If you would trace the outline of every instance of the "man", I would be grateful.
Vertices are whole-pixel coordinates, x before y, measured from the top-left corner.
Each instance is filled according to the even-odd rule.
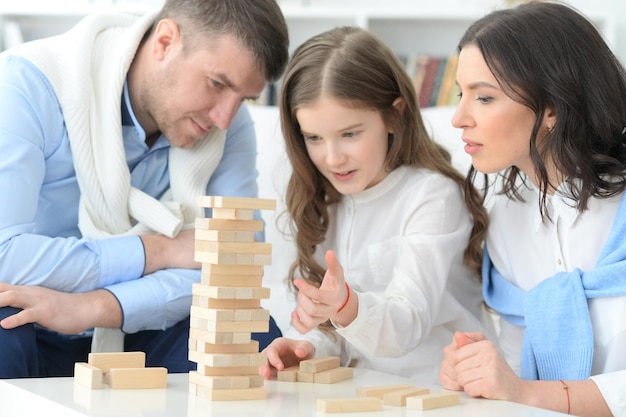
[[[120,329],[125,333],[124,350],[145,350],[147,366],[166,366],[170,372],[187,372],[195,365],[187,360],[188,319],[192,284],[200,279],[199,265],[193,261],[193,219],[200,214],[194,200],[200,194],[256,197],[256,145],[251,118],[242,101],[259,96],[267,81],[279,78],[288,58],[287,26],[275,0],[167,0],[158,15],[132,16],[106,14],[90,15],[65,34],[28,43],[1,54],[0,62],[0,214],[0,378],[72,375],[74,362],[86,360],[92,341],[90,328]],[[255,335],[262,347],[281,332],[274,325],[269,334]]]

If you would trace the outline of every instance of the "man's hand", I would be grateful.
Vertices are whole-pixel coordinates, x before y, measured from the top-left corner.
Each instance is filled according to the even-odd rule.
[[[109,291],[101,290],[84,293],[67,293],[36,286],[15,285],[0,283],[0,307],[15,307],[23,310],[0,321],[1,328],[10,329],[29,323],[35,323],[41,326],[60,333],[69,334],[76,334],[94,327],[120,328],[122,317],[121,309],[116,299]]]
[[[140,236],[144,246],[145,252],[145,260],[144,275],[146,275],[159,270],[171,268],[196,269],[200,268],[201,264],[194,261],[195,247],[195,229],[182,230],[175,238],[169,238],[163,235],[144,235]]]

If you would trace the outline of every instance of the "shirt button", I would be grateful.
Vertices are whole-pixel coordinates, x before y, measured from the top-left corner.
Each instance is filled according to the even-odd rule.
[[[563,260],[559,259],[558,258],[557,263],[560,267],[562,265],[562,261]]]

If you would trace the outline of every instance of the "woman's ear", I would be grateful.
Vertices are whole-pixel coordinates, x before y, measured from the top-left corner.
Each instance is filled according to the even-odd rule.
[[[553,130],[557,122],[557,115],[555,109],[552,107],[548,107],[545,111],[543,119],[543,124],[547,129],[550,133]]]

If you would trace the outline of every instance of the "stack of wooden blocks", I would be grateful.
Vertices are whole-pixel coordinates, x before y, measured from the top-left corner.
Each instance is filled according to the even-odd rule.
[[[132,352],[89,353],[88,362],[76,362],[74,369],[74,381],[78,384],[91,389],[100,389],[103,383],[107,384],[113,389],[137,389],[166,388],[167,382],[167,369],[163,367],[145,367],[145,352]]]
[[[197,363],[197,371],[189,372],[190,394],[213,401],[267,399],[263,376],[259,375],[258,367],[267,363],[266,355],[259,353],[259,343],[251,339],[251,333],[269,331],[269,311],[261,308],[260,300],[269,298],[269,288],[262,287],[263,266],[271,264],[271,243],[255,242],[254,233],[263,230],[263,222],[253,218],[254,210],[276,210],[276,200],[246,198],[201,196],[198,200],[199,206],[212,209],[213,217],[196,219],[196,241],[195,260],[202,263],[201,283],[193,285],[190,319],[189,360]]]
[[[287,368],[277,372],[277,380],[287,382],[308,382],[330,384],[353,378],[353,368],[347,367],[340,367],[340,357],[328,356],[300,361],[299,365]]]

